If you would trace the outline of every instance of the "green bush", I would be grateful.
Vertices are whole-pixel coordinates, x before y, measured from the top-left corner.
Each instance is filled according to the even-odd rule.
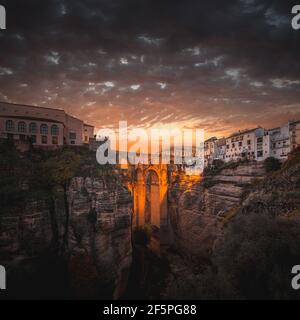
[[[224,281],[224,288],[228,288],[228,283],[232,285],[231,292],[226,291],[227,298],[234,297],[245,299],[291,299],[300,298],[300,293],[291,289],[291,269],[294,265],[299,264],[300,258],[300,223],[295,220],[284,218],[272,218],[268,216],[257,214],[251,215],[239,215],[231,225],[226,232],[224,240],[216,249],[213,255],[213,261],[214,267],[218,270],[216,278],[219,283],[215,286],[222,287],[220,281]]]
[[[281,168],[281,164],[280,160],[277,159],[273,157],[268,157],[270,158],[265,159],[264,164],[265,169],[267,173],[268,173],[280,170]]]

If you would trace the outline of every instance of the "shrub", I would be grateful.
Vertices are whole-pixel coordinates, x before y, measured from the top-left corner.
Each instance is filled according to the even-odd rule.
[[[267,173],[268,173],[280,170],[281,168],[281,164],[280,160],[277,159],[273,157],[268,157],[270,158],[265,159],[264,164],[265,169]]]
[[[261,214],[253,214],[251,215],[239,215],[231,225],[226,232],[224,241],[217,246],[213,256],[213,264],[218,270],[217,275],[218,281],[223,278],[224,284],[227,288],[228,281],[232,286],[232,297],[236,296],[242,299],[290,299],[299,298],[299,292],[295,292],[291,287],[291,269],[295,264],[299,264],[300,254],[300,223],[296,220],[279,217],[275,219]]]

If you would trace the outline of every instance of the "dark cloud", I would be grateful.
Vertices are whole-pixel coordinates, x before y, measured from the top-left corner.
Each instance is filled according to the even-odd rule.
[[[300,94],[300,33],[291,29],[291,11],[294,1],[280,0],[273,1],[261,0],[212,0],[208,1],[190,0],[50,0],[2,1],[7,10],[7,30],[0,32],[0,100],[51,106],[60,106],[98,126],[111,124],[126,118],[134,124],[148,125],[160,122],[183,126],[200,125],[210,131],[226,133],[239,126],[251,126],[259,123],[267,126],[276,125],[281,121],[300,116],[299,100]]]

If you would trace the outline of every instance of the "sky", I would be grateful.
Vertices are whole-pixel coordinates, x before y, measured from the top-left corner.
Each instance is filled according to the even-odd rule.
[[[120,120],[128,122],[129,127],[199,128],[205,130],[207,136],[225,136],[239,129],[251,128],[260,125],[267,128],[275,127],[289,120],[300,120],[300,32],[291,28],[291,10],[296,1],[282,0],[269,1],[265,0],[93,0],[0,0],[0,4],[5,6],[7,17],[7,30],[0,30],[0,101],[37,105],[64,109],[69,113],[99,128],[116,128]]]

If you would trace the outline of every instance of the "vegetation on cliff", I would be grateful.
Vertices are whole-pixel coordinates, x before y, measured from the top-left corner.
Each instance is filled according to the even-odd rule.
[[[109,165],[101,166],[96,162],[95,153],[83,147],[67,147],[55,150],[47,150],[33,149],[28,152],[19,152],[15,147],[13,143],[7,140],[0,141],[0,176],[1,180],[0,193],[1,209],[0,214],[8,211],[12,214],[14,207],[23,206],[25,202],[33,198],[37,200],[42,199],[47,199],[52,196],[62,188],[65,190],[72,177],[79,176],[85,177],[90,176],[98,177],[96,176],[112,175],[113,171],[113,167]]]
[[[290,155],[288,160],[282,165],[272,159],[268,159],[265,164],[267,175],[263,180],[255,180],[247,191],[240,206],[233,208],[235,214],[230,216],[217,239],[207,262],[194,264],[195,273],[192,268],[182,280],[177,288],[168,292],[168,297],[174,298],[209,299],[300,299],[300,292],[292,289],[291,283],[293,275],[291,273],[293,266],[300,264],[300,149],[298,148]]]
[[[270,170],[265,179],[254,186],[235,217],[226,230],[223,237],[218,241],[212,257],[212,265],[205,278],[210,279],[211,285],[206,284],[206,293],[217,297],[251,299],[287,299],[300,298],[299,292],[292,289],[291,284],[292,277],[291,272],[292,267],[300,263],[300,150],[298,147],[281,167],[275,160],[268,160],[266,164]]]
[[[71,181],[75,176],[88,177],[103,177],[110,174],[111,179],[115,179],[113,172],[114,167],[109,165],[101,166],[96,161],[95,153],[90,151],[84,147],[65,147],[60,149],[52,150],[32,149],[27,152],[19,152],[15,147],[13,143],[7,140],[0,141],[0,178],[2,182],[0,189],[0,204],[1,208],[0,215],[13,215],[20,212],[20,208],[23,208],[24,214],[29,203],[34,202],[43,201],[49,209],[53,236],[52,243],[55,250],[64,249],[68,246],[69,216],[69,206],[67,193]],[[56,205],[56,201],[60,201],[63,205],[64,226],[63,239],[59,240],[59,230],[57,218]]]
[[[121,184],[113,166],[101,166],[97,164],[95,154],[84,147],[66,147],[55,150],[33,150],[21,153],[8,141],[3,141],[0,145],[0,177],[2,183],[0,189],[0,260],[7,270],[11,298],[59,297],[64,298],[77,297],[86,298],[119,297],[126,287],[131,261],[131,196]]]

